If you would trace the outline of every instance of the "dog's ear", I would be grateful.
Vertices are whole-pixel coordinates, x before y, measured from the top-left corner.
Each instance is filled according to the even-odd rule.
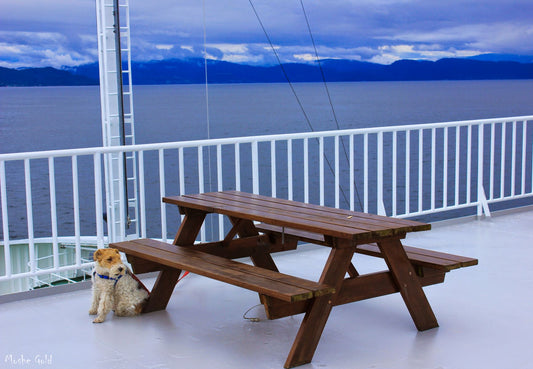
[[[103,250],[99,249],[95,251],[93,255],[93,260],[96,261],[100,260],[101,258],[102,251]]]

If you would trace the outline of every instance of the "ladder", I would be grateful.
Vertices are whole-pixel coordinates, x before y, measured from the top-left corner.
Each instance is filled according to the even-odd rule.
[[[101,111],[103,146],[107,147],[135,145],[131,64],[130,20],[129,15],[129,0],[96,0],[100,87]],[[116,242],[139,237],[138,212],[138,200],[136,153],[132,152],[118,152],[104,155],[105,184],[106,198],[106,212],[104,216],[107,222],[109,242]]]

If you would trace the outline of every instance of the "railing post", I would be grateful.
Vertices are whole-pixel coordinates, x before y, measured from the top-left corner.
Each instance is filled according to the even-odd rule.
[[[7,205],[7,189],[5,169],[5,162],[0,160],[0,196],[1,206],[2,222],[4,254],[5,274],[6,277],[11,277],[11,250],[9,238],[8,206]]]
[[[339,137],[337,134],[334,139],[334,148],[335,152],[334,155],[334,182],[335,194],[334,192],[335,200],[335,207],[338,208],[340,207],[340,183],[339,156]]]
[[[94,179],[95,197],[95,220],[96,226],[97,244],[98,248],[104,247],[104,237],[103,220],[102,216],[103,212],[103,205],[102,180],[101,153],[94,153],[93,158]]]
[[[377,135],[378,144],[377,151],[377,211],[378,215],[386,215],[383,196],[383,184],[384,186],[383,173],[384,168],[383,165],[383,133],[381,130]]]
[[[259,194],[259,178],[258,147],[258,142],[253,140],[252,145],[252,181],[253,193],[255,194]]]
[[[487,218],[491,216],[483,184],[484,170],[484,125],[479,123],[478,128],[478,176],[477,180],[478,184],[477,189],[477,199],[478,203],[477,210],[477,215],[480,216],[484,213]]]
[[[478,197],[477,216],[479,217],[483,215],[483,214],[487,217],[491,217],[491,215],[484,189],[482,185],[478,185]]]

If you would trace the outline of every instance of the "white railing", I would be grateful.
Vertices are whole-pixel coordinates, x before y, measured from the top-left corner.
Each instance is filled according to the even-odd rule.
[[[533,197],[533,116],[335,131],[164,143],[116,147],[5,154],[0,154],[0,191],[3,250],[0,261],[0,282],[86,268],[91,264],[82,261],[82,245],[105,246],[109,239],[118,240],[125,238],[127,224],[120,225],[118,234],[107,234],[113,229],[106,224],[103,214],[107,208],[102,162],[105,156],[118,153],[136,153],[138,174],[139,233],[132,236],[171,239],[180,222],[177,209],[161,203],[161,196],[233,189],[325,205],[398,217],[418,217],[430,221],[439,217],[489,213],[489,205],[510,202],[510,206],[528,205]],[[201,241],[222,237],[227,225],[221,217],[214,217],[201,232]],[[50,244],[51,265],[44,269],[38,265],[37,244]],[[59,249],[65,243],[73,244],[74,262],[65,265],[59,259]],[[17,268],[12,256],[12,247],[23,245],[27,267]]]

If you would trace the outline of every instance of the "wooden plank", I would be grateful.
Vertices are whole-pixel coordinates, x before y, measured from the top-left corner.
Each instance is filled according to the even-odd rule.
[[[463,267],[478,265],[478,260],[471,258],[455,255],[429,250],[407,246],[403,246],[406,252],[410,261],[415,264],[437,269],[447,271]],[[383,256],[378,246],[374,244],[363,244],[357,246],[356,251],[355,252],[377,257],[383,257]]]
[[[157,241],[144,239],[111,244],[114,247],[126,253],[152,261],[176,269],[182,269],[251,290],[269,295],[287,301],[294,301],[311,298],[316,295],[332,293],[334,290],[328,286],[320,285],[314,282],[241,263],[190,249],[181,248]]]
[[[130,254],[131,255],[127,255],[127,259],[129,263],[130,263],[132,267],[133,273],[138,274],[148,273],[150,272],[159,271],[162,269],[162,265],[140,258],[136,257]]]
[[[382,271],[363,275],[345,280],[341,289],[335,302],[335,306],[344,304],[396,293],[400,291],[398,287],[395,283],[391,274],[389,271]],[[419,279],[421,285],[426,286],[444,282],[445,272],[430,273]]]
[[[236,191],[224,191],[205,194],[211,198],[219,198],[225,201],[240,201],[244,204],[250,204],[262,207],[273,207],[279,210],[284,209],[293,214],[301,212],[307,215],[329,216],[333,217],[341,215],[340,219],[353,219],[370,225],[373,224],[384,225],[391,228],[404,227],[429,227],[431,225],[406,219],[394,218],[372,214],[328,207],[289,200]]]
[[[183,196],[179,197],[165,197],[163,200],[168,203],[175,204],[181,207],[189,207],[195,209],[202,209],[209,208],[214,212],[237,218],[244,218],[277,225],[305,229],[317,233],[324,233],[336,237],[345,238],[349,239],[355,237],[355,238],[370,239],[376,237],[369,231],[352,227],[338,226],[334,228],[329,223],[324,223],[323,219],[309,220],[292,216],[291,214],[278,212],[268,212],[259,207],[248,209],[244,209],[236,205],[232,205],[228,203],[220,204],[215,208],[210,200],[202,200]],[[387,233],[393,233],[390,229]]]
[[[413,256],[418,255],[423,256],[428,258],[432,258],[437,261],[438,260],[443,260],[443,265],[447,260],[456,264],[453,269],[463,267],[473,266],[478,264],[478,259],[463,256],[446,253],[436,251],[413,247],[405,246],[406,251]]]
[[[400,235],[406,232],[430,229],[430,225],[413,221],[401,220],[313,205],[232,191],[172,197],[165,197],[163,201],[181,206],[186,206],[201,209],[208,209],[219,213],[237,217],[244,217],[270,224],[290,227],[336,237],[358,240]]]
[[[144,256],[157,262],[175,269],[184,269],[196,274],[202,275],[217,280],[261,293],[267,294],[286,301],[294,301],[311,298],[313,297],[313,291],[303,288],[299,288],[255,275],[240,271],[233,268],[226,268],[203,260],[197,257],[196,251],[192,250],[185,250],[185,253],[173,254],[160,250],[148,250],[143,246],[139,248]],[[151,256],[145,256],[148,252]]]
[[[147,313],[161,310],[165,310],[181,273],[181,269],[163,269],[159,274],[150,294],[149,298],[143,309],[143,313]]]
[[[418,330],[421,331],[437,327],[438,325],[436,318],[424,293],[420,282],[401,244],[400,240],[394,239],[386,239],[379,242],[378,245],[382,253],[396,285],[398,286],[401,295]]]
[[[185,245],[179,247],[189,248],[229,259],[234,259],[246,257],[249,257],[256,252],[255,250],[259,248],[263,249],[269,253],[273,253],[292,250],[296,249],[296,242],[283,244],[279,243],[272,243],[268,235],[259,235],[261,236],[256,236],[241,238],[237,238],[226,244],[225,242],[221,241],[206,243],[200,243],[192,245]]]
[[[289,368],[311,362],[313,356],[328,318],[335,301],[337,294],[319,297],[311,301],[310,309],[307,310],[286,361],[284,367]],[[325,267],[320,279],[321,283],[333,285],[338,292],[342,285],[347,270],[353,255],[353,249],[340,247],[342,248],[332,248]]]
[[[478,264],[478,259],[456,255],[419,248],[404,246],[406,252],[410,261],[415,264],[445,271],[449,271],[463,267],[473,266]],[[326,245],[328,245],[323,236],[323,235],[297,230],[290,228],[284,228],[285,237],[294,237],[304,242]],[[361,244],[356,246],[356,252],[359,253],[377,257],[383,257],[377,244]],[[255,226],[257,229],[268,234],[275,234],[278,238],[283,231],[281,227],[262,223]]]
[[[230,260],[220,257],[201,252],[188,248],[186,249],[155,240],[149,239],[142,239],[140,240],[127,241],[138,243],[175,254],[178,254],[189,251],[194,254],[195,258],[226,268],[234,269],[245,272],[251,275],[255,275],[276,281],[294,285],[296,287],[303,287],[312,290],[317,290],[317,295],[321,295],[323,293],[331,293],[335,291],[332,288],[322,284],[305,279],[300,278],[281,273],[263,268],[255,267],[251,265]]]
[[[185,210],[185,216],[182,222],[174,240],[173,245],[189,245],[194,244],[206,216],[205,212],[196,211],[192,210]]]
[[[356,212],[287,200],[240,192],[232,191],[220,192],[195,195],[195,198],[202,197],[214,203],[224,204],[229,203],[239,204],[244,209],[260,208],[267,212],[271,210],[277,213],[284,213],[291,216],[305,219],[318,220],[328,223],[330,227],[355,225],[354,227],[367,230],[376,231],[386,229],[402,229],[403,232],[410,231],[414,231],[416,227],[422,227],[429,230],[430,225],[418,222],[408,220],[392,218],[365,213]]]
[[[237,270],[234,268],[227,268],[207,262],[197,255],[199,252],[192,250],[178,250],[181,252],[172,253],[137,243],[135,249],[126,250],[119,245],[115,244],[113,246],[124,252],[128,252],[133,254],[175,269],[182,269],[217,280],[255,291],[271,295],[286,301],[290,301],[309,298],[313,297],[313,292],[309,290],[301,288],[297,288],[281,283],[277,283],[272,280],[266,280],[256,275],[250,275]]]
[[[269,234],[274,234],[280,237],[284,233],[287,238],[293,237],[298,239],[304,242],[307,242],[315,244],[326,245],[326,241],[323,235],[302,230],[295,229],[286,227],[282,227],[264,223],[256,224],[256,229],[261,232]]]
[[[340,289],[334,302],[334,306],[336,306],[399,292],[399,288],[395,284],[389,271],[383,271],[363,275],[352,278],[345,279]],[[304,313],[307,309],[310,300],[290,304],[279,299],[269,298],[263,301],[268,319],[277,319]],[[445,279],[445,272],[431,269],[423,272],[424,276],[419,278],[420,282],[423,287],[436,284],[443,283]]]

